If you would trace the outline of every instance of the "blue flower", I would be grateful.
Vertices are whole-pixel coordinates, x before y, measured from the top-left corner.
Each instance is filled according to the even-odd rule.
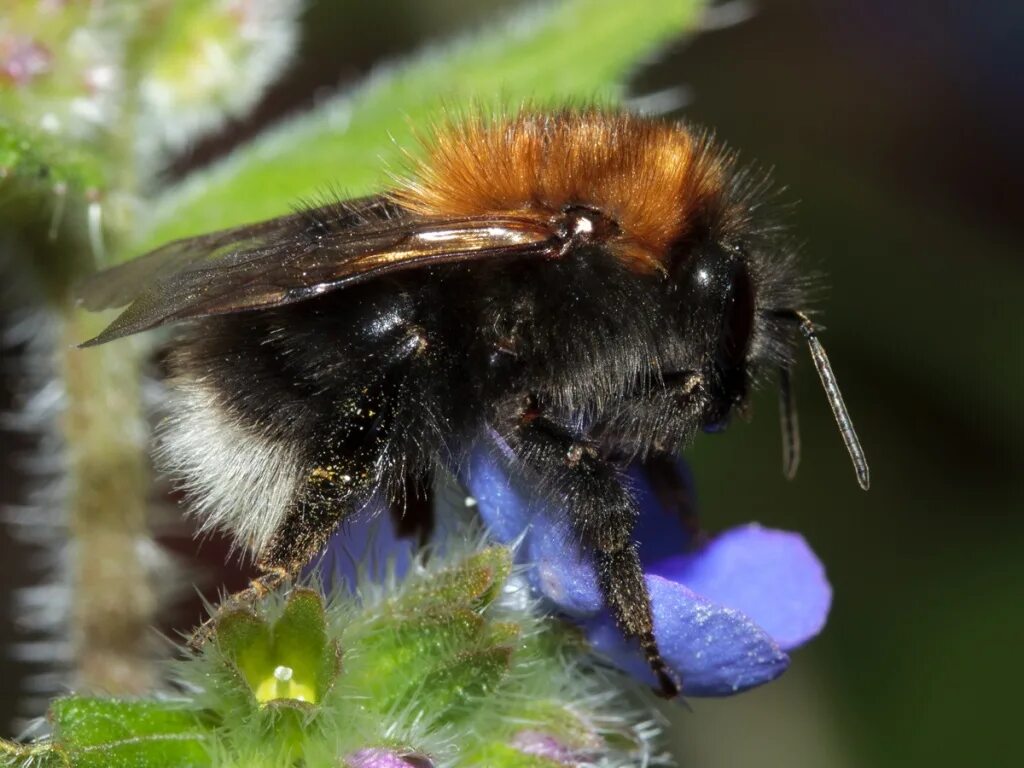
[[[732,528],[702,543],[692,541],[677,510],[664,508],[640,472],[630,471],[629,482],[642,512],[635,532],[653,609],[656,638],[664,659],[682,680],[684,695],[723,697],[776,679],[790,664],[788,652],[806,642],[822,630],[831,605],[831,590],[822,565],[801,535],[751,524]],[[506,473],[492,452],[482,447],[472,454],[460,477],[476,501],[479,515],[494,539],[509,544],[519,541],[517,559],[528,566],[527,574],[533,588],[556,611],[580,624],[594,648],[622,669],[648,683],[655,682],[635,643],[625,640],[604,605],[591,556],[580,549],[564,510],[541,508],[529,491]],[[353,586],[357,564],[380,576],[388,559],[399,576],[410,566],[414,548],[412,542],[398,537],[383,504],[369,504],[330,546],[332,579]],[[680,460],[677,471],[689,473]]]
[[[692,696],[720,696],[736,693],[777,678],[791,663],[787,652],[806,642],[823,628],[831,602],[831,589],[819,561],[800,535],[751,524],[731,529],[695,547],[684,528],[677,510],[664,510],[640,473],[630,472],[631,484],[642,511],[636,532],[654,615],[655,635],[664,659],[683,681],[683,693]],[[591,556],[581,551],[563,509],[539,509],[527,490],[515,484],[486,449],[474,452],[462,478],[478,505],[480,516],[496,539],[507,544],[523,537],[518,558],[529,565],[529,577],[535,590],[560,612],[580,622],[593,646],[621,668],[653,685],[654,679],[635,644],[625,640],[604,606]]]

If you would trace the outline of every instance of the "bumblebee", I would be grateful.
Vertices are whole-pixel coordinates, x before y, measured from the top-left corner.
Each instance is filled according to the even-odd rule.
[[[785,471],[794,474],[800,453],[789,375],[801,337],[808,345],[863,488],[868,487],[868,468],[814,325],[806,314],[806,285],[784,231],[772,213],[770,184],[708,136],[688,126],[599,109],[526,111],[502,119],[473,116],[438,129],[404,179],[382,195],[317,206],[275,219],[179,241],[92,277],[81,291],[87,309],[127,307],[88,347],[173,322],[184,324],[170,345],[173,403],[160,435],[159,462],[184,488],[204,528],[224,530],[253,555],[263,574],[241,598],[252,599],[294,575],[324,546],[335,528],[379,493],[400,508],[423,495],[436,472],[456,472],[485,435],[510,473],[530,483],[540,500],[564,511],[583,546],[593,552],[603,595],[623,634],[638,641],[666,696],[680,690],[657,650],[648,595],[632,533],[639,510],[622,478],[627,463],[658,472],[701,431],[720,430],[747,401],[754,382],[777,376],[782,402]]]

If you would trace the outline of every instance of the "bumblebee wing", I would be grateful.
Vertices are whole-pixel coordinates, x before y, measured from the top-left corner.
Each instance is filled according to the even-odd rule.
[[[395,216],[399,209],[382,196],[371,196],[298,212],[294,214],[171,242],[151,252],[120,265],[97,273],[86,279],[77,289],[79,305],[91,311],[127,306],[158,285],[180,275],[212,265],[225,269],[256,257],[261,248],[284,251],[322,233],[336,232],[387,221]]]
[[[458,218],[422,218],[394,208],[353,216],[338,207],[293,215],[251,226],[174,242],[143,257],[93,276],[81,289],[82,304],[90,310],[129,305],[108,328],[81,346],[91,346],[176,321],[284,305],[305,300],[385,272],[411,269],[427,265],[499,258],[550,255],[554,247],[550,230],[540,222],[518,217]]]
[[[248,225],[171,242],[142,256],[92,275],[77,287],[77,302],[87,310],[96,311],[129,305],[147,291],[179,274],[222,261],[223,267],[246,251],[269,245],[283,234],[294,228],[296,216],[288,216],[252,225]]]

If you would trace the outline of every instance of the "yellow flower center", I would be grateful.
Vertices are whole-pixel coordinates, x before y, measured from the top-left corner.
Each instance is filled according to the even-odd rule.
[[[258,701],[262,704],[277,700],[288,699],[315,704],[317,700],[315,689],[312,685],[295,679],[293,668],[285,666],[277,666],[269,677],[264,678],[255,688],[255,695]]]

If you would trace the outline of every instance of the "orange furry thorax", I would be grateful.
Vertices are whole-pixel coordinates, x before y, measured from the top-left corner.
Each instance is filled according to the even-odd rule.
[[[635,269],[662,269],[671,247],[725,214],[727,175],[732,160],[706,137],[683,126],[622,113],[589,109],[548,113],[523,112],[511,118],[490,120],[478,116],[450,125],[425,142],[426,158],[414,162],[413,176],[390,194],[394,202],[423,216],[483,217],[502,214],[554,222],[568,206],[585,206],[599,211],[617,225],[617,232],[609,244],[614,252]]]

